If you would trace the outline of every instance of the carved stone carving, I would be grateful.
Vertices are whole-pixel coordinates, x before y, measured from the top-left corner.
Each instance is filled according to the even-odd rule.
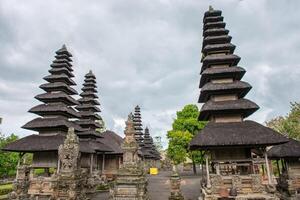
[[[30,196],[28,195],[29,183],[29,177],[30,169],[29,167],[25,165],[22,165],[17,168],[17,174],[16,178],[14,182],[13,190],[14,191],[9,194],[9,199],[22,200],[26,199]]]
[[[55,184],[53,186],[54,191],[52,197],[53,199],[62,200],[83,200],[87,199],[86,196],[86,191],[84,186],[87,184],[87,178],[88,176],[86,171],[80,169],[79,160],[80,162],[79,140],[75,133],[73,128],[70,128],[68,132],[67,136],[63,144],[59,148],[58,155],[59,153],[59,158],[61,165],[60,169],[59,169],[57,174],[53,176]]]
[[[132,114],[130,114],[126,122],[125,137],[124,141],[122,145],[123,153],[123,166],[119,169],[115,183],[110,190],[110,199],[115,200],[149,200],[146,187],[147,183],[145,176],[144,169],[142,161],[138,157],[138,145],[136,141],[134,136],[135,132],[132,119]]]

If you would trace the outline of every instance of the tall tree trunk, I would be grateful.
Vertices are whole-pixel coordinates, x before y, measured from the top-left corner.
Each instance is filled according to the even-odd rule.
[[[193,168],[193,172],[196,176],[197,173],[196,168],[196,164],[194,160],[194,156],[192,154],[192,162]]]

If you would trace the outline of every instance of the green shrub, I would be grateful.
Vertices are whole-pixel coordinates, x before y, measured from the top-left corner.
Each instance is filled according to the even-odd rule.
[[[13,191],[13,184],[7,184],[5,185],[1,185],[0,188],[0,195],[5,195]]]

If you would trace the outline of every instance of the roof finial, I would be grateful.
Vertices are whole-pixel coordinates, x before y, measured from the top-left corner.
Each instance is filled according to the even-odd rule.
[[[213,11],[214,10],[212,6],[210,4],[209,6],[209,11]]]
[[[63,44],[61,49],[66,49],[66,45],[64,44]]]

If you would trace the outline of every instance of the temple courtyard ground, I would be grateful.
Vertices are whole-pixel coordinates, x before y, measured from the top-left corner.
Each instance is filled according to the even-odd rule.
[[[171,172],[168,172],[164,171],[159,173],[159,175],[153,176],[148,175],[148,189],[150,200],[168,200],[168,198],[170,194],[170,184],[169,180],[170,178]],[[181,173],[182,182],[181,183],[182,192],[185,199],[186,200],[197,200],[199,196],[200,192],[200,175],[195,175],[194,176],[192,172],[183,172],[185,173]],[[104,192],[96,195],[91,199],[93,200],[108,200],[108,192]]]

